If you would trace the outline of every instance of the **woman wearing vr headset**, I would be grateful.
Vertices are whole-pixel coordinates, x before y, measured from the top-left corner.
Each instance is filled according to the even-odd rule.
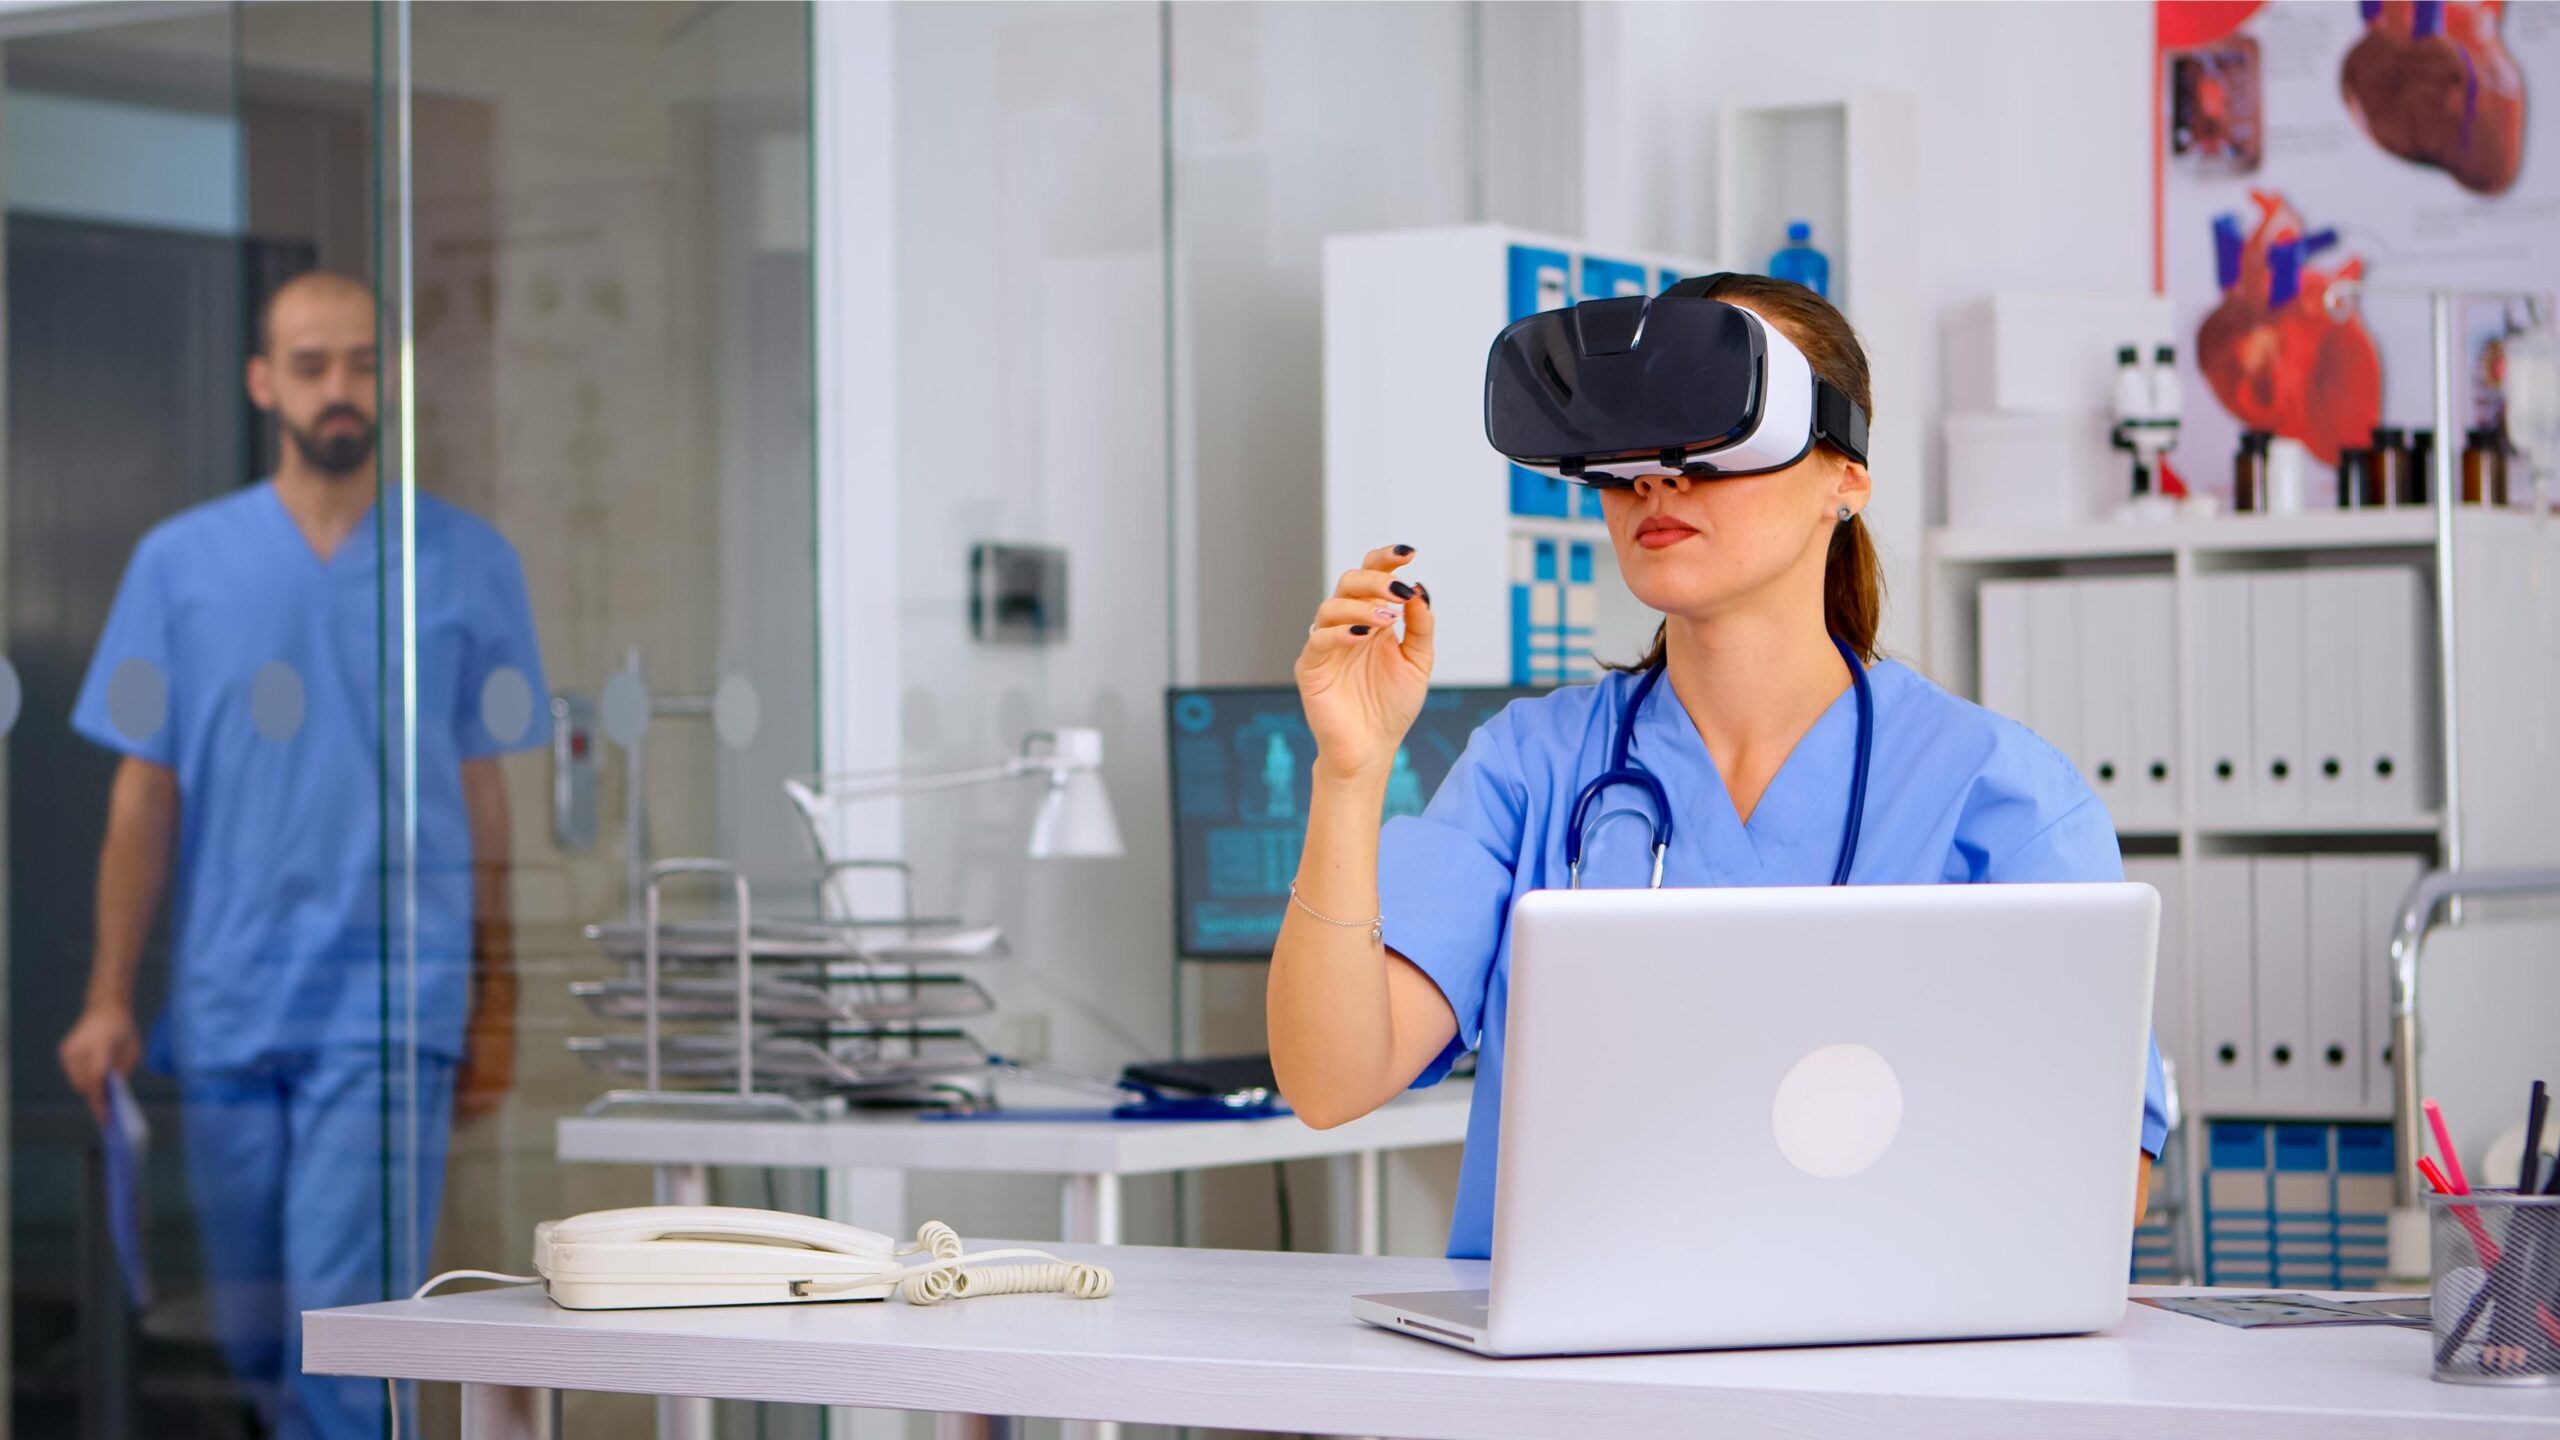
[[[1683,448],[1646,433],[1602,456],[1558,456],[1495,436],[1513,458],[1603,488],[1604,515],[1621,576],[1636,598],[1665,617],[1648,654],[1601,681],[1515,702],[1477,731],[1423,814],[1379,824],[1393,760],[1428,690],[1438,618],[1427,586],[1406,571],[1429,558],[1402,544],[1373,550],[1318,608],[1295,672],[1317,751],[1307,839],[1268,982],[1269,1045],[1284,1094],[1311,1125],[1336,1126],[1445,1075],[1462,1050],[1483,1046],[1448,1253],[1488,1255],[1509,977],[1507,910],[1519,892],[1570,885],[1747,885],[2119,881],[2123,872],[2111,819],[2068,760],[2020,726],[1953,696],[1875,649],[1882,599],[1876,552],[1859,518],[1872,493],[1864,456],[1870,375],[1859,341],[1841,313],[1804,287],[1760,276],[1724,275],[1685,282],[1655,301],[1607,301],[1520,322],[1497,341],[1488,375],[1488,430],[1528,434],[1504,418],[1506,382],[1530,410],[1663,374],[1749,376],[1675,420],[1718,440]],[[2155,1045],[2141,1126],[2142,1180],[2166,1136],[2164,1088]],[[1677,363],[1604,371],[1642,347],[1689,346]],[[1525,357],[1518,376],[1505,382],[1506,347]]]

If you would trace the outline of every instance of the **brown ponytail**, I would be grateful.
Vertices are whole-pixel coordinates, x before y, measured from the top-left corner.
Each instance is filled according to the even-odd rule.
[[[1744,305],[1781,328],[1804,355],[1814,372],[1855,401],[1873,419],[1869,365],[1861,344],[1845,317],[1825,299],[1800,284],[1757,275],[1727,274],[1712,285],[1707,297]],[[1876,643],[1884,601],[1879,559],[1861,517],[1855,516],[1835,528],[1826,559],[1824,605],[1826,628],[1868,664],[1879,658]],[[1644,657],[1623,669],[1642,670],[1664,663],[1668,623],[1661,627]],[[1826,441],[1821,448],[1839,454]]]

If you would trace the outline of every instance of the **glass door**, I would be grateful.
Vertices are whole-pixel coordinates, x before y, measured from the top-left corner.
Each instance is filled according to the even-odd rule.
[[[394,1003],[390,841],[400,812],[385,695],[399,664],[384,530],[390,425],[373,199],[380,114],[372,6],[51,6],[0,27],[0,225],[5,225],[5,460],[0,460],[6,812],[9,1392],[15,1434],[378,1434],[387,1418],[379,1386],[300,1378],[298,1309],[397,1294],[411,1272],[412,1018]]]

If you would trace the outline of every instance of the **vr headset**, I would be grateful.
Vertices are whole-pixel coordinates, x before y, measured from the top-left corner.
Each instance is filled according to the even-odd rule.
[[[1506,327],[1493,341],[1485,374],[1485,426],[1491,445],[1519,465],[1591,487],[1627,487],[1645,475],[1712,479],[1768,473],[1796,464],[1821,440],[1864,463],[1869,419],[1842,391],[1816,376],[1802,353],[1778,328],[1739,306],[1704,297],[1722,274],[1682,280],[1659,296],[1598,299],[1529,316]]]

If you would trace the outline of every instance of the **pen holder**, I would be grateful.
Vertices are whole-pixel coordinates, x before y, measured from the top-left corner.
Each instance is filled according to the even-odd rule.
[[[2442,1382],[2489,1385],[2560,1385],[2560,1197],[2484,1189],[2465,1196],[2427,1195],[2432,1257],[2431,1313],[2433,1377]]]

